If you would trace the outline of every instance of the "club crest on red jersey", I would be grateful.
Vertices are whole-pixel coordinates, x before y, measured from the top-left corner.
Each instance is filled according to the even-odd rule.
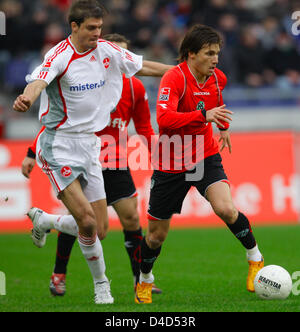
[[[65,166],[61,168],[61,172],[62,176],[67,177],[71,176],[72,172],[72,170],[69,166]]]
[[[159,100],[160,101],[169,101],[170,94],[171,90],[171,88],[162,88],[160,93]]]
[[[202,101],[200,101],[197,105],[196,110],[200,111],[201,110],[205,110],[205,103]]]

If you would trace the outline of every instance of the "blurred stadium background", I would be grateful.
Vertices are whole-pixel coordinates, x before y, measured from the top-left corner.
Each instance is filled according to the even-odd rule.
[[[231,182],[235,204],[257,224],[294,223],[299,221],[300,203],[300,36],[292,32],[296,23],[291,14],[300,10],[300,0],[102,0],[108,10],[103,33],[122,33],[132,41],[131,49],[147,59],[176,65],[177,50],[181,40],[188,27],[195,23],[202,23],[215,27],[225,38],[219,66],[228,76],[228,85],[224,92],[224,99],[229,109],[235,112],[232,128],[233,154],[223,153],[224,163]],[[13,100],[24,89],[26,76],[41,62],[45,52],[67,36],[70,32],[65,19],[71,0],[0,0],[0,10],[6,15],[6,36],[0,36],[0,232],[28,230],[30,226],[24,215],[33,204],[55,214],[63,208],[53,195],[47,179],[38,168],[29,182],[20,173],[20,166],[29,144],[41,127],[37,119],[38,102],[28,114],[18,114],[12,111]],[[177,226],[220,225],[220,221],[214,217],[210,208],[197,192],[191,191],[185,202],[183,213],[173,224]],[[141,217],[144,226],[151,172],[135,171],[134,175],[139,192]],[[155,104],[159,79],[142,78],[149,96],[154,128],[158,130],[155,119]],[[112,228],[119,226],[114,213],[110,211]],[[129,129],[134,132],[132,125]]]

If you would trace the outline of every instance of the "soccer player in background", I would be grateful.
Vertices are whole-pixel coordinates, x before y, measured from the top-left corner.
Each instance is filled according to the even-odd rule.
[[[254,292],[253,282],[256,274],[264,265],[264,261],[256,243],[250,224],[246,216],[237,210],[233,203],[228,179],[224,171],[217,141],[213,136],[212,122],[216,123],[220,131],[221,152],[227,146],[231,152],[230,134],[228,130],[232,112],[226,109],[223,101],[221,92],[225,87],[227,79],[224,73],[216,68],[222,42],[218,33],[209,27],[201,25],[195,25],[187,32],[180,48],[180,64],[169,71],[162,77],[157,103],[157,118],[161,143],[168,138],[175,141],[180,138],[183,143],[188,136],[192,137],[186,144],[182,144],[179,149],[170,150],[168,156],[159,142],[153,162],[155,166],[152,179],[148,213],[148,231],[142,242],[141,251],[142,259],[140,281],[137,286],[135,303],[152,303],[151,289],[154,278],[152,271],[153,266],[161,251],[162,245],[167,236],[173,214],[181,212],[183,201],[191,186],[195,186],[200,194],[206,198],[211,205],[214,211],[226,224],[246,250],[249,264],[247,283],[248,291]]]
[[[58,196],[71,214],[58,219],[48,218],[40,209],[32,208],[28,214],[33,222],[32,240],[39,248],[45,245],[47,230],[53,228],[55,223],[59,223],[63,229],[68,228],[78,229],[78,241],[93,278],[96,304],[114,303],[107,276],[102,247],[96,231],[102,231],[107,222],[107,204],[103,178],[99,158],[101,143],[94,133],[106,128],[110,118],[110,112],[118,105],[123,86],[122,73],[130,77],[136,74],[155,76],[162,76],[171,66],[147,61],[143,61],[142,57],[100,39],[104,14],[103,7],[95,0],[76,0],[71,6],[68,19],[72,31],[71,35],[48,52],[42,65],[32,75],[34,81],[27,85],[24,91],[14,102],[13,109],[19,112],[26,112],[41,94],[46,91],[49,104],[39,118],[46,128],[39,137],[37,143],[37,163],[47,175]]]
[[[123,87],[122,96],[116,108],[111,114],[110,124],[104,129],[95,134],[100,137],[108,134],[107,145],[102,139],[102,147],[100,157],[100,161],[104,169],[103,174],[107,205],[112,206],[116,212],[123,228],[125,248],[129,256],[134,279],[135,287],[140,273],[140,246],[143,236],[137,209],[137,192],[128,165],[127,147],[128,135],[127,128],[132,118],[137,134],[146,138],[149,150],[151,146],[151,138],[155,133],[151,124],[151,118],[147,94],[142,82],[135,77],[127,78],[123,74]],[[76,237],[65,233],[59,233],[57,246],[55,267],[50,282],[50,291],[55,296],[64,296],[66,289],[66,280],[67,266],[69,259]],[[22,172],[25,177],[29,178],[35,164],[36,150],[36,139],[31,147],[29,147],[27,155],[23,161],[22,166]],[[112,42],[125,49],[128,49],[129,42],[124,36],[117,34],[103,36],[103,39]],[[161,293],[160,289],[154,286],[152,292],[157,293]],[[102,240],[105,234],[101,234]]]

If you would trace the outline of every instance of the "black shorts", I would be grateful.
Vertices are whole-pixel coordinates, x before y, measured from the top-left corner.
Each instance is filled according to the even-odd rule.
[[[181,212],[183,202],[188,192],[192,186],[196,187],[200,194],[205,198],[207,188],[212,184],[223,180],[229,183],[223,167],[221,155],[219,153],[206,158],[202,163],[202,167],[204,164],[204,171],[202,179],[197,181],[186,181],[186,175],[192,172],[189,171],[175,174],[158,171],[154,171],[151,180],[151,188],[148,215],[149,219],[156,220],[166,220],[171,218],[174,213],[180,214]]]
[[[107,169],[103,171],[104,184],[106,193],[107,205],[111,205],[117,202],[122,199],[133,197],[136,195],[136,188],[134,183],[129,169],[125,170],[111,170]]]

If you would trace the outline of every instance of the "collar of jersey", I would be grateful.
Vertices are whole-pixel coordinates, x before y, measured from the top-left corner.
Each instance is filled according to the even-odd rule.
[[[82,53],[78,52],[76,48],[73,44],[71,40],[71,36],[70,35],[67,39],[68,44],[70,45],[73,50],[78,56],[82,57],[87,55],[93,51],[98,47],[96,45],[96,47],[91,49],[87,51]]]
[[[196,86],[201,90],[202,89],[204,89],[208,82],[211,78],[214,75],[212,75],[206,79],[206,80],[202,85],[200,84],[199,83],[194,75],[191,70],[186,61],[182,64],[185,69],[186,74],[194,81]]]

